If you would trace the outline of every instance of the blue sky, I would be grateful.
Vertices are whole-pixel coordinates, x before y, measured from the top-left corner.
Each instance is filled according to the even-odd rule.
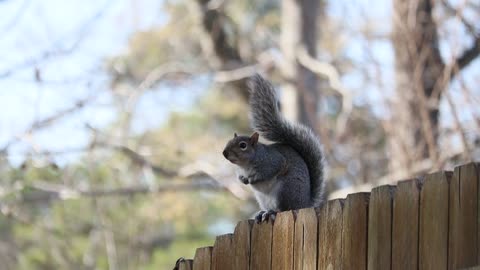
[[[112,102],[111,97],[105,89],[108,85],[108,78],[103,69],[104,61],[107,57],[117,54],[126,49],[128,37],[135,31],[149,28],[157,24],[161,24],[165,18],[161,13],[161,1],[147,0],[126,0],[76,1],[46,0],[40,1],[25,0],[21,1],[0,1],[0,18],[7,18],[0,20],[0,50],[4,52],[0,58],[0,75],[16,66],[11,75],[0,80],[0,106],[2,110],[0,117],[0,145],[29,127],[33,121],[41,119],[63,109],[71,107],[76,101],[98,93],[103,93],[95,99],[94,105],[83,110],[34,136],[35,143],[41,150],[53,150],[77,147],[86,143],[89,135],[83,131],[86,123],[101,127],[111,122],[116,115],[107,105]],[[15,145],[10,153],[11,160],[15,162],[22,159],[22,153],[28,146],[23,143]],[[74,47],[71,53],[41,60],[46,52],[56,53]],[[35,68],[31,67],[36,67],[41,70],[42,84],[35,81]],[[22,66],[27,62],[36,62],[39,58],[38,64]],[[105,10],[104,14],[99,15],[99,10]]]
[[[71,106],[78,100],[102,92],[95,100],[94,104],[48,129],[38,133],[33,138],[34,146],[41,150],[58,150],[81,146],[88,142],[88,135],[84,128],[86,123],[99,127],[107,126],[115,117],[115,111],[111,111],[112,98],[106,90],[109,86],[108,78],[104,70],[104,59],[125,51],[129,36],[135,31],[147,29],[165,22],[166,17],[161,8],[162,0],[89,0],[85,1],[45,0],[40,1],[26,0],[0,0],[0,75],[0,148],[8,140],[28,128],[32,122]],[[348,35],[350,39],[347,48],[347,54],[360,63],[364,63],[371,73],[375,72],[365,53],[366,44],[360,35],[355,33],[364,23],[368,21],[383,32],[388,33],[391,20],[390,1],[379,1],[357,0],[355,1],[330,1],[329,14],[346,25],[351,32],[339,34]],[[141,102],[133,126],[134,130],[141,131],[160,124],[170,111],[178,107],[186,109],[190,106],[192,89],[171,89],[146,96]],[[360,72],[352,72],[342,78],[344,85],[354,94],[356,103],[376,103],[381,99],[380,89],[375,85],[368,85],[368,91],[364,89],[365,85],[360,85],[361,77]],[[383,70],[382,79],[386,89],[393,89],[394,84],[392,68],[393,62],[392,48],[388,41],[380,41],[368,45]],[[25,150],[31,147],[31,143],[18,143],[10,151],[10,160],[17,164],[23,160]],[[41,60],[46,52],[55,53],[72,48],[76,48],[70,53]],[[480,64],[478,60],[468,70],[467,74],[478,74]],[[41,71],[42,84],[35,81],[35,68]],[[465,76],[469,83],[478,85],[478,80],[473,76]],[[11,70],[14,66],[11,76],[2,79],[2,74]],[[383,114],[382,107],[375,107],[378,114]],[[69,157],[61,156],[58,161],[66,161]],[[105,10],[105,14],[99,14],[99,10]],[[201,91],[195,91],[195,97]],[[460,88],[454,84],[453,88]],[[468,114],[461,115],[468,118]]]

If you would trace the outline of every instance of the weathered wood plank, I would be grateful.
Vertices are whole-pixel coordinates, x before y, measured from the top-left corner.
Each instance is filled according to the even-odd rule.
[[[264,222],[259,224],[255,223],[253,224],[251,236],[251,245],[250,270],[271,270],[272,248],[272,240],[273,226],[272,222]]]
[[[180,261],[178,265],[178,269],[181,270],[192,270],[193,268],[193,260],[189,259],[181,261]]]
[[[318,259],[318,269],[341,269],[342,265],[342,239],[343,217],[343,213],[345,200],[341,199],[328,201],[322,209],[320,213],[319,235],[318,240],[319,244]]]
[[[448,215],[449,203],[448,199],[449,191],[447,176],[445,172],[437,172],[439,173],[430,174],[426,176],[420,195],[419,246],[419,269],[447,269],[448,243]]]
[[[234,262],[233,236],[233,234],[225,234],[216,237],[215,243],[213,247],[212,254],[212,265],[211,269],[216,270],[228,269],[232,269]]]
[[[295,228],[293,212],[291,211],[286,211],[277,214],[273,227],[272,255],[272,269],[277,270],[282,270],[286,269],[291,270],[293,267],[293,246],[294,228]]]
[[[459,184],[460,186],[459,170],[455,170],[449,182],[449,226],[448,249],[448,262],[447,269],[452,270],[458,269],[457,264],[457,256],[459,244],[459,233],[460,225],[459,227],[460,217],[460,201],[459,199],[460,195]]]
[[[480,270],[480,266],[476,266],[474,267],[461,269],[464,270]]]
[[[294,253],[294,270],[316,270],[317,250],[317,232],[318,228],[317,219],[317,215],[314,208],[309,208],[307,209],[301,209],[296,212],[295,228],[294,233],[294,245],[293,249]]]
[[[326,266],[325,266],[324,262],[326,261],[327,251],[324,243],[326,242],[327,229],[327,225],[328,206],[329,201],[327,201],[322,207],[318,209],[317,213],[318,225],[318,235],[317,242],[318,240],[317,267],[319,269],[325,269]]]
[[[195,253],[193,264],[193,269],[198,270],[210,270],[211,268],[212,251],[213,247],[203,247],[201,248],[197,248],[196,252]]]
[[[403,181],[398,183],[394,196],[393,207],[392,245],[392,270],[417,269],[418,265],[418,244],[419,214],[420,183],[416,180],[411,180],[407,181]]]
[[[391,238],[392,234],[392,218],[393,198],[395,187],[386,185],[388,186],[381,186],[373,189],[370,196],[368,212],[369,216],[368,221],[368,270],[388,270],[391,266],[391,256],[392,242]]]
[[[238,223],[235,229],[234,234],[234,238],[233,242],[234,242],[235,269],[242,270],[248,270],[249,268],[250,259],[251,237],[251,231],[254,221],[252,220],[245,220],[247,221],[242,221]]]
[[[480,162],[475,162],[476,169],[477,175],[477,265],[479,265],[480,267]]]
[[[478,264],[478,237],[471,237],[474,235],[478,236],[478,172],[476,164],[472,163],[455,168],[453,176],[450,183],[450,230],[451,228],[449,243],[449,268],[453,269],[470,267]]]
[[[355,193],[347,196],[343,213],[343,253],[342,257],[344,270],[362,270],[367,268],[367,237],[368,215],[368,211],[369,193]]]
[[[462,252],[457,253],[460,257],[457,257],[458,267],[462,268],[476,266],[478,263],[477,259],[478,253],[478,237],[471,237],[478,234],[478,169],[475,163],[471,163],[460,167],[460,217],[461,215],[460,224],[460,238],[459,238]]]

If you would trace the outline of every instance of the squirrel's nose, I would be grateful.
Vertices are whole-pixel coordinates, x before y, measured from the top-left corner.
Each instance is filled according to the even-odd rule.
[[[223,152],[224,157],[228,159],[228,153],[225,149]]]

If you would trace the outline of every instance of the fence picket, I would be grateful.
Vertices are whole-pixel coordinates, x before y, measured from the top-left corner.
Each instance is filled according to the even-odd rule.
[[[251,220],[242,221],[237,224],[234,233],[218,236],[213,247],[205,247],[197,249],[193,260],[178,261],[178,270],[218,270],[222,269],[259,270],[283,269],[304,270],[356,269],[361,270],[439,269],[479,269],[480,260],[480,163],[471,163],[454,168],[454,172],[440,172],[429,174],[422,180],[412,180],[399,182],[397,186],[381,186],[373,189],[371,193],[363,193],[349,194],[347,198],[328,201],[319,209],[310,208],[278,213],[275,222],[263,222],[258,224]]]
[[[392,270],[417,269],[418,265],[418,241],[419,219],[419,207],[420,183],[416,180],[410,180],[408,181],[403,181],[398,183],[394,196],[393,207],[392,245]]]
[[[368,215],[368,211],[369,193],[356,193],[354,194],[349,194],[346,200],[343,214],[343,253],[342,258],[344,270],[363,270],[367,268],[367,237]]]
[[[213,247],[212,254],[212,265],[211,269],[216,270],[231,269],[234,262],[233,238],[233,234],[225,234],[216,237],[215,243]]]
[[[427,175],[420,193],[419,250],[419,269],[439,269],[437,270],[447,269],[448,247],[448,215],[449,203],[448,198],[449,190],[446,172],[439,172]]]
[[[189,260],[183,260],[179,262],[178,263],[178,270],[192,270],[193,264],[193,260],[187,259]]]
[[[255,223],[253,224],[251,236],[252,241],[251,244],[251,249],[250,270],[271,270],[272,248],[272,238],[273,226],[272,222],[264,222],[259,224]]]
[[[369,213],[368,230],[368,269],[373,270],[377,269],[382,270],[387,270],[391,268],[391,254],[392,218],[393,198],[395,187],[391,186],[380,186],[372,190],[370,197],[368,215]]]
[[[452,211],[450,215],[450,222],[451,226],[450,231],[451,240],[449,242],[449,253],[450,257],[449,265],[450,269],[463,268],[469,267],[477,265],[478,247],[478,237],[471,237],[478,234],[478,173],[476,163],[471,163],[462,166],[456,167],[450,184],[450,207]]]
[[[272,255],[272,269],[276,270],[291,269],[293,268],[293,251],[294,223],[294,217],[292,211],[280,212],[282,213],[277,214],[273,227]]]
[[[341,269],[342,261],[342,239],[343,217],[343,213],[345,200],[341,199],[328,201],[322,209],[320,213],[320,224],[318,242],[319,242],[318,261],[318,269],[322,270],[333,269]]]
[[[296,215],[294,235],[294,248],[293,246],[294,254],[294,270],[315,270],[317,264],[316,260],[317,252],[317,231],[318,227],[317,220],[317,215],[315,209],[311,208],[306,209],[300,209]]]
[[[245,220],[247,221],[242,221],[238,223],[235,229],[234,233],[234,237],[233,241],[234,243],[235,269],[242,270],[248,270],[249,268],[250,259],[251,237],[251,231],[253,224],[254,220]]]
[[[210,270],[211,268],[212,251],[213,247],[203,247],[201,248],[197,248],[196,252],[195,253],[193,264],[193,269],[198,270]]]

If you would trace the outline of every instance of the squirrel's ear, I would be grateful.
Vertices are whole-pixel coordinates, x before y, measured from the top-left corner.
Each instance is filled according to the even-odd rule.
[[[256,132],[255,132],[251,135],[250,140],[251,144],[254,145],[258,142],[259,136],[260,135]]]
[[[237,133],[234,133],[234,138],[236,138],[238,136]]]

